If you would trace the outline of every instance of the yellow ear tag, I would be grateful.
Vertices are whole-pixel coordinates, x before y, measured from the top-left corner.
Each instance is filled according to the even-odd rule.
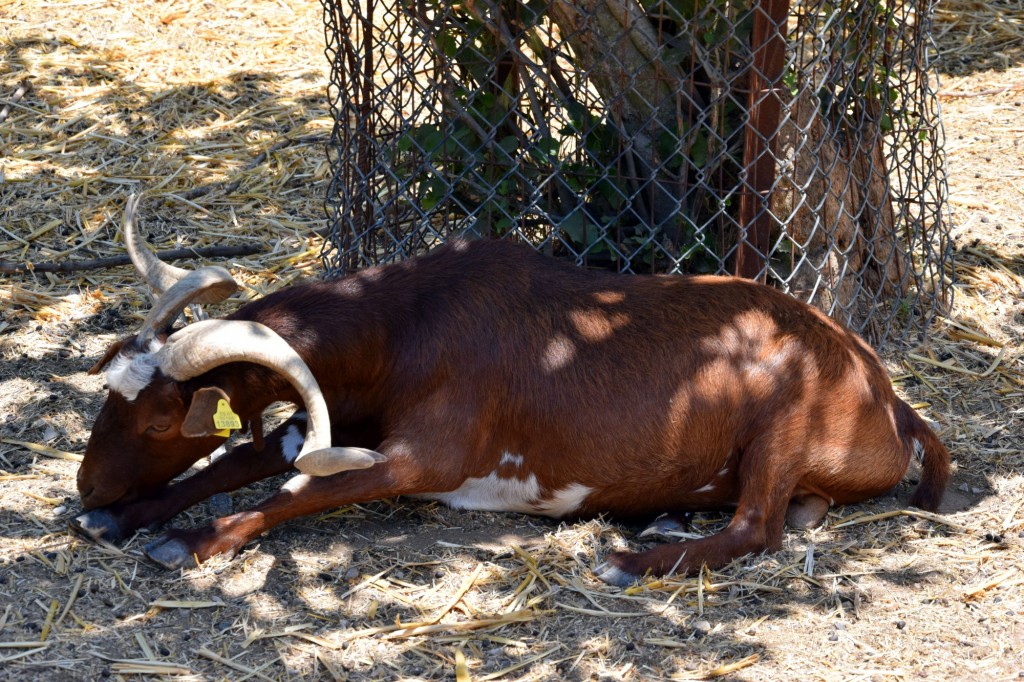
[[[220,399],[217,404],[217,409],[213,417],[214,427],[220,430],[213,434],[224,437],[229,437],[232,429],[237,430],[242,428],[240,417],[233,412],[227,401]]]

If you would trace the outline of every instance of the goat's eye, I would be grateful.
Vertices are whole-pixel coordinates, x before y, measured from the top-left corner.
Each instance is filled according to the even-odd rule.
[[[170,425],[159,424],[155,424],[148,427],[147,431],[158,433],[162,433],[167,431],[170,429]]]

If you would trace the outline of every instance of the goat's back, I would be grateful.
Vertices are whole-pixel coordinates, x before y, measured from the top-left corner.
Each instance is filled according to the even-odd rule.
[[[458,434],[476,452],[557,452],[562,467],[566,460],[600,473],[602,461],[619,458],[607,471],[617,482],[630,475],[629,467],[645,470],[718,467],[776,419],[802,411],[815,417],[819,433],[848,433],[873,426],[895,398],[881,365],[865,342],[816,310],[772,288],[742,279],[716,276],[626,276],[580,269],[507,242],[455,242],[424,257],[357,276],[368,296],[374,288],[387,292],[382,305],[394,316],[389,337],[391,359],[385,421],[398,425],[414,439],[442,428]]]

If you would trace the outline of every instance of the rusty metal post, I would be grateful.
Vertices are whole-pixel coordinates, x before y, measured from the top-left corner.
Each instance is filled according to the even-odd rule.
[[[781,103],[778,91],[782,82],[786,48],[786,28],[790,5],[789,0],[764,0],[754,5],[755,16],[751,40],[752,61],[748,74],[748,119],[745,131],[743,166],[746,172],[746,180],[741,191],[739,215],[740,229],[735,271],[739,277],[765,279],[765,259],[770,249],[771,216],[769,212],[769,202],[776,171],[772,147],[779,126]]]

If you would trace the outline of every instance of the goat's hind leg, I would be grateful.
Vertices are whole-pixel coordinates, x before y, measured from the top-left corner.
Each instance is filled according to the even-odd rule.
[[[800,475],[789,468],[794,458],[786,458],[782,461],[773,460],[772,453],[779,452],[779,448],[754,445],[748,449],[740,464],[740,492],[737,509],[727,528],[710,537],[659,546],[642,552],[616,552],[593,570],[596,576],[607,583],[625,587],[646,575],[695,574],[706,564],[709,568],[718,568],[743,555],[780,547],[788,503]]]

